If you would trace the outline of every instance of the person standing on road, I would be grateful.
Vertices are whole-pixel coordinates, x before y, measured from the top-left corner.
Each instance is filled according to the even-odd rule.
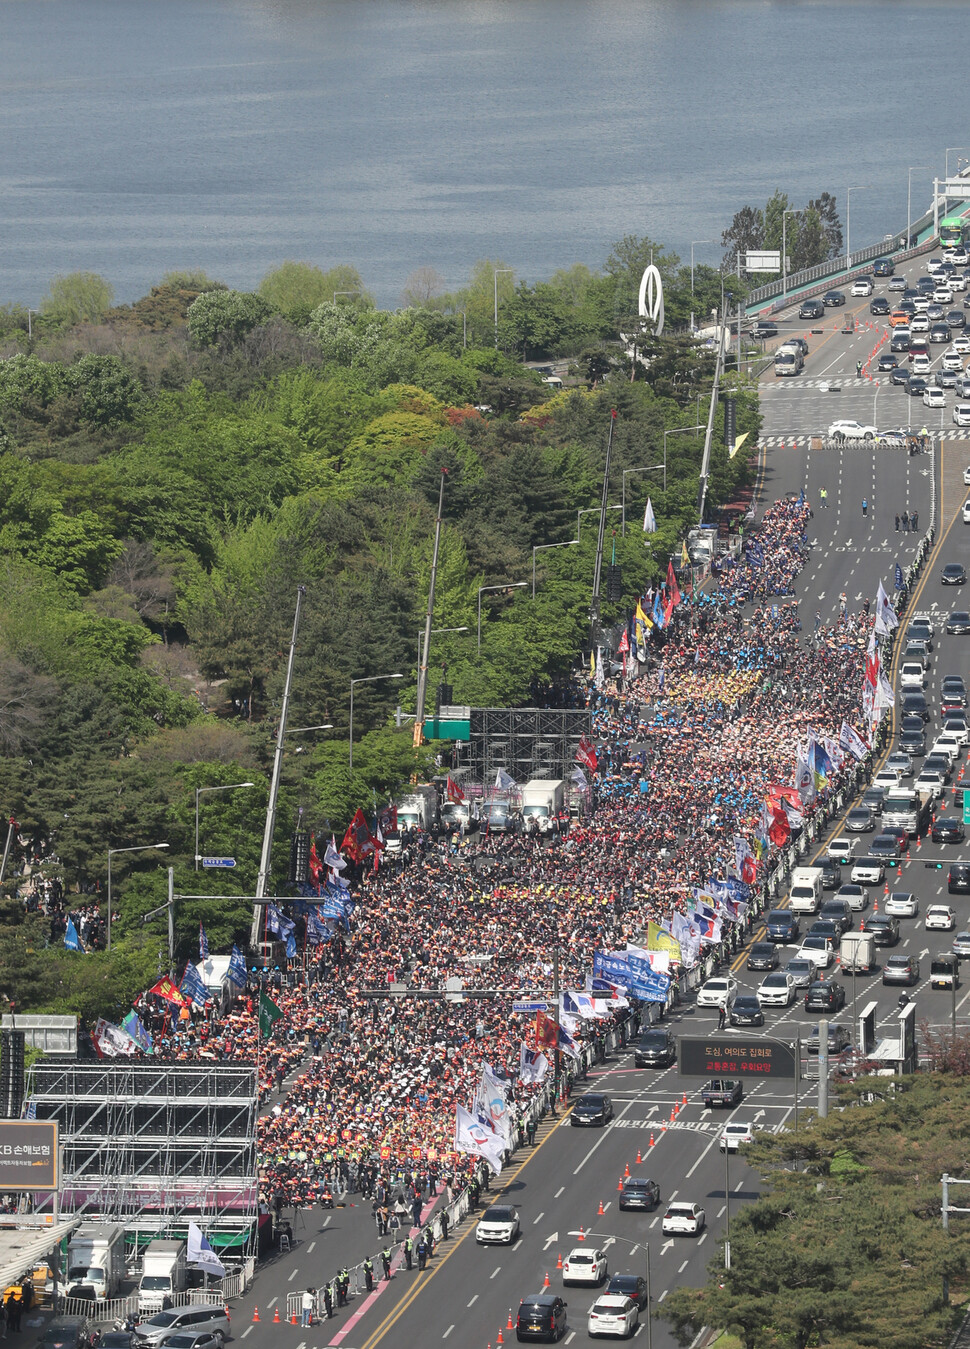
[[[418,1266],[420,1271],[426,1270],[427,1264],[428,1252],[423,1233],[419,1237],[417,1244]]]
[[[868,513],[868,499],[865,497],[863,497],[862,502],[862,513],[865,518]]]
[[[895,531],[899,533],[900,525],[900,516],[898,510],[895,515]]]
[[[329,1320],[333,1315],[334,1308],[333,1301],[333,1292],[329,1283],[324,1286],[324,1303],[326,1316]]]
[[[373,1276],[374,1266],[372,1259],[369,1256],[364,1259],[363,1266],[365,1281],[365,1288],[368,1293],[373,1291],[374,1287],[374,1280]]]
[[[862,376],[862,372],[863,364],[861,360],[856,363],[857,378]]]
[[[527,1140],[530,1147],[535,1146],[535,1141],[537,1129],[537,1122],[534,1116],[531,1116],[527,1124],[526,1129]]]
[[[409,1271],[413,1269],[413,1265],[414,1243],[409,1234],[402,1243],[402,1250],[406,1264],[406,1267]]]
[[[908,511],[904,511],[902,517],[902,526],[903,532],[909,532],[910,520]]]
[[[828,492],[824,487],[819,490],[820,504],[822,508],[827,508],[827,502]]]
[[[718,1029],[724,1029],[726,1022],[726,1006],[723,1001],[719,1004],[718,1013]]]
[[[311,1288],[307,1288],[303,1293],[301,1302],[302,1312],[302,1327],[307,1328],[312,1327],[312,1317],[315,1301],[315,1290]]]
[[[911,514],[910,519],[910,527],[912,532],[916,532],[918,525],[918,511],[914,510]]]
[[[389,1247],[385,1246],[381,1252],[381,1258],[383,1269],[383,1277],[385,1281],[389,1281],[391,1276],[391,1251]]]

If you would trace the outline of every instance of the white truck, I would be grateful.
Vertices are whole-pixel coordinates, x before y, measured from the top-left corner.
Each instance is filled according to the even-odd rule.
[[[861,973],[867,972],[873,968],[875,947],[873,934],[864,932],[845,932],[840,941],[840,959],[842,971],[848,973],[856,972]]]
[[[439,808],[437,791],[433,784],[420,784],[415,786],[397,802],[397,822],[399,830],[415,828],[428,832],[437,830],[439,823]]]
[[[156,1239],[151,1241],[145,1250],[138,1290],[138,1310],[140,1315],[146,1313],[150,1315],[173,1305],[173,1295],[183,1290],[186,1286],[187,1270],[186,1241]]]
[[[901,785],[896,788],[891,788],[885,798],[881,820],[881,827],[903,827],[911,838],[919,837],[929,827],[932,811],[932,793],[928,790],[915,791],[912,787]]]
[[[790,907],[792,912],[814,914],[818,912],[823,898],[823,872],[821,867],[796,867],[792,873],[790,893]]]
[[[70,1237],[67,1254],[67,1273],[66,1296],[71,1297],[90,1296],[89,1289],[93,1291],[95,1301],[105,1301],[120,1295],[126,1271],[125,1252],[125,1227],[120,1224],[85,1224],[78,1227]]]
[[[524,824],[528,826],[534,821],[541,833],[551,832],[553,819],[562,811],[565,797],[565,788],[563,780],[555,779],[533,779],[524,785],[521,792],[521,811]]]

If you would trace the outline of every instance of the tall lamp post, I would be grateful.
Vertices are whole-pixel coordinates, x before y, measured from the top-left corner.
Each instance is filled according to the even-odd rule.
[[[602,509],[600,506],[593,508],[583,508],[577,511],[577,539],[580,535],[581,515],[589,513],[594,513],[600,516]],[[607,511],[623,510],[622,504],[620,505],[613,505],[605,507]]]
[[[222,792],[237,789],[253,788],[255,785],[252,781],[237,783],[220,786],[200,787],[195,788],[195,871],[198,872],[201,859],[199,840],[199,817],[200,795],[208,793]]]
[[[352,771],[353,764],[353,729],[354,707],[354,689],[356,685],[365,682],[374,682],[384,680],[401,680],[404,676],[399,673],[392,673],[359,678],[350,680],[349,745],[349,766]]]
[[[452,627],[435,629],[431,629],[431,635],[451,633],[463,633],[468,631],[467,624],[459,627]],[[420,669],[422,662],[422,643],[423,633],[421,629],[418,630],[418,665]],[[423,654],[425,660],[428,658],[426,649]]]
[[[538,551],[567,547],[578,544],[581,540],[576,539],[555,544],[534,546],[532,552],[532,599],[535,600],[536,578],[536,555]]]
[[[167,843],[157,843],[149,845],[138,845],[122,848],[108,849],[107,854],[107,935],[106,948],[110,953],[111,945],[112,913],[112,857],[120,853],[126,853],[155,850],[166,850],[171,846]]]
[[[851,191],[871,190],[871,185],[855,185],[847,188],[847,210],[846,233],[846,270],[851,270]]]
[[[911,194],[912,172],[918,170],[930,172],[929,166],[909,166],[908,171],[907,212],[907,224],[906,247],[907,251],[911,246]]]
[[[494,309],[494,344],[496,351],[498,348],[498,301],[497,278],[498,274],[514,274],[514,269],[493,269]]]
[[[477,593],[477,648],[480,652],[481,640],[481,618],[482,614],[481,599],[483,593],[509,590],[521,588],[528,588],[528,582],[510,583],[480,587]]]
[[[962,150],[965,151],[970,149],[967,145],[962,147],[949,147],[945,149],[945,177],[947,181],[949,179],[948,158],[950,153]],[[958,161],[957,173],[959,176],[959,163],[967,161]]]
[[[800,215],[800,210],[796,208],[794,209],[788,209],[783,211],[783,228],[782,251],[781,261],[783,288],[782,292],[783,302],[787,300],[787,241],[786,228],[788,215]]]
[[[700,240],[696,241],[691,241],[691,294],[694,295],[694,250],[695,244],[711,244],[713,240]]]

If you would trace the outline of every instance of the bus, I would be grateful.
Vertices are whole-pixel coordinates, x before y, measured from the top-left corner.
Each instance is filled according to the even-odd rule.
[[[970,237],[970,227],[963,217],[951,216],[943,219],[940,225],[940,240],[943,248],[956,248],[965,247]]]

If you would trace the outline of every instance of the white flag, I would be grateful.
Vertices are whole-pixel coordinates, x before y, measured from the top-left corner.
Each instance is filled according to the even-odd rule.
[[[643,528],[643,533],[651,533],[656,532],[657,527],[651,499],[648,497],[644,515]]]
[[[877,632],[887,632],[898,627],[898,618],[881,581],[878,586],[876,601],[875,627]]]
[[[544,1054],[529,1049],[526,1043],[522,1041],[520,1049],[520,1057],[519,1078],[523,1084],[541,1083],[549,1069],[549,1063]]]
[[[338,871],[343,869],[348,865],[336,848],[335,839],[332,835],[331,841],[328,844],[325,853],[324,861],[325,865]]]
[[[881,669],[878,676],[875,700],[875,710],[892,707],[895,702],[895,694],[891,684]]]
[[[599,689],[603,688],[605,681],[605,676],[603,660],[602,647],[597,647],[594,683],[595,687]]]
[[[503,1142],[492,1129],[487,1127],[474,1115],[457,1104],[454,1140],[454,1150],[483,1157],[495,1175],[500,1174],[502,1168]]]
[[[863,760],[868,752],[868,748],[863,740],[847,722],[843,721],[840,732],[839,742],[841,747],[852,755],[858,761]]]
[[[504,791],[510,790],[516,785],[513,777],[504,768],[499,768],[496,775],[495,790]]]
[[[200,1229],[195,1223],[190,1222],[188,1228],[188,1242],[187,1263],[217,1278],[222,1278],[226,1273],[226,1268],[218,1258],[209,1242]]]

